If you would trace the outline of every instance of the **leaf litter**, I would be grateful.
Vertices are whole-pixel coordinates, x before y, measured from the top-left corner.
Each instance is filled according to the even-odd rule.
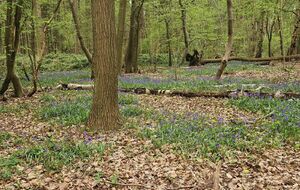
[[[22,163],[16,166],[17,172],[8,180],[0,180],[0,189],[158,189],[213,189],[215,181],[219,181],[218,188],[223,189],[299,189],[300,179],[300,152],[290,147],[278,148],[256,153],[237,152],[235,159],[221,161],[219,179],[214,178],[217,164],[207,160],[180,156],[172,151],[172,145],[165,145],[158,150],[149,140],[138,138],[131,129],[123,129],[109,134],[102,133],[89,134],[92,138],[109,145],[102,156],[95,155],[86,159],[77,159],[73,164],[62,167],[60,171],[47,171],[43,165],[31,163]],[[6,148],[0,148],[0,157],[8,157],[17,149],[23,148],[48,138],[63,139],[70,139],[74,141],[82,141],[84,137],[84,126],[70,127],[66,128],[39,121],[34,114],[34,109],[25,108],[19,113],[0,113],[0,131],[9,133],[14,137],[18,137],[25,140],[20,144],[8,143]],[[178,97],[150,96],[143,95],[139,97],[141,106],[167,110],[171,112],[185,112],[190,109],[195,112],[208,113],[209,118],[223,117],[227,121],[240,118],[241,113],[249,120],[258,116],[226,106],[224,100],[201,98],[189,99]],[[30,104],[30,108],[39,107],[39,100],[37,96],[31,99],[10,99],[6,106],[20,105],[25,103]]]

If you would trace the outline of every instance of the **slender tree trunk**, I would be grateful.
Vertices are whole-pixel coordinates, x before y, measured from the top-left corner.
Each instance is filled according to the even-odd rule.
[[[76,34],[75,39],[75,43],[74,52],[75,54],[79,54],[80,52],[80,46],[81,48],[80,43],[80,42]],[[79,0],[76,0],[72,3],[74,4],[74,8],[76,15],[80,15],[78,14],[80,11],[79,9],[80,5],[79,7],[80,2]],[[80,23],[79,17],[78,19],[79,23]]]
[[[116,40],[115,17],[114,1],[108,0],[92,0],[91,6],[92,8],[93,41],[94,52],[93,57],[93,63],[95,70],[95,86],[92,107],[92,109],[89,117],[88,126],[93,129],[97,129],[106,130],[115,129],[120,127],[119,122],[118,95],[118,64],[115,50],[116,48]]]
[[[227,0],[227,5],[228,23],[228,41],[226,47],[226,51],[221,63],[220,67],[217,72],[216,77],[216,78],[218,81],[221,77],[227,65],[229,57],[230,57],[232,49],[233,43],[233,13],[232,0]]]
[[[284,56],[284,44],[283,37],[282,22],[282,17],[280,16],[278,16],[278,20],[277,18],[279,30],[278,33],[279,31],[280,45],[280,50],[281,56]]]
[[[27,44],[31,43],[30,44],[31,48],[31,53],[28,49],[28,54],[31,62],[32,74],[33,87],[32,91],[28,94],[29,97],[33,96],[36,93],[37,89],[39,71],[42,63],[42,60],[45,54],[47,45],[44,37],[45,37],[48,30],[48,26],[50,25],[57,13],[61,4],[62,0],[58,0],[56,7],[52,16],[46,23],[43,27],[37,27],[36,25],[36,21],[35,19],[42,16],[41,13],[39,4],[37,0],[32,0],[32,5],[31,30],[31,34],[30,39],[30,41],[28,36],[27,38]]]
[[[4,53],[3,52],[3,47],[2,34],[2,20],[0,20],[0,54]]]
[[[17,6],[15,6],[15,14],[13,17],[13,0],[7,0],[7,11],[5,28],[5,36],[6,56],[6,60],[7,72],[6,77],[3,83],[2,87],[0,91],[0,95],[3,95],[7,90],[9,86],[10,82],[12,82],[14,89],[14,93],[16,97],[20,97],[24,95],[23,89],[20,81],[15,71],[15,61],[19,46],[21,29],[20,25],[20,21],[22,16],[22,12],[23,0],[18,0],[17,2]]]
[[[127,0],[120,0],[119,9],[118,22],[117,39],[117,62],[119,65],[119,72],[121,72],[121,69],[123,64],[122,60],[123,54],[123,46],[125,31],[125,24],[126,16]]]
[[[171,67],[173,65],[172,62],[172,54],[171,41],[170,26],[170,19],[166,18],[165,21],[166,31],[166,35],[168,50],[168,58],[169,66]]]
[[[79,20],[74,4],[73,0],[69,0],[69,4],[71,9],[72,15],[74,21],[76,33],[81,47],[87,58],[91,66],[91,71],[92,69],[91,75],[92,80],[95,77],[94,72],[92,57],[92,55],[87,47],[84,42],[84,40],[81,33]]]
[[[275,25],[275,21],[273,20],[272,19],[271,24],[269,19],[267,16],[266,25],[266,31],[268,42],[268,56],[271,57],[273,56],[272,49],[272,44],[273,34],[273,30]]]
[[[258,40],[257,41],[258,37],[258,22],[255,16],[254,15],[252,26],[252,30],[251,34],[249,38],[249,48],[248,52],[249,57],[254,57],[256,52],[256,46],[257,48],[256,44]]]
[[[261,12],[260,21],[258,22],[259,28],[259,32],[257,45],[255,58],[260,58],[262,57],[263,49],[264,33],[264,26],[265,12],[263,11]]]
[[[182,59],[182,63],[180,64],[183,64],[185,60],[185,58],[187,54],[189,51],[189,35],[187,29],[186,13],[186,9],[182,2],[182,0],[179,0],[179,4],[181,11],[181,16],[182,28],[184,39],[184,43],[185,47],[184,54]]]
[[[128,43],[127,51],[125,59],[125,73],[139,72],[138,71],[138,66],[137,62],[138,58],[139,42],[140,24],[139,25],[141,11],[143,6],[144,0],[139,1],[137,0],[132,0],[131,10],[130,23],[130,27]]]
[[[0,54],[4,53],[3,52],[3,42],[2,33],[2,29],[3,25],[2,24],[2,20],[0,20]]]

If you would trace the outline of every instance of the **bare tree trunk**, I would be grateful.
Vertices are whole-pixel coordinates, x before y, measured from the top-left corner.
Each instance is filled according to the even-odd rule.
[[[282,17],[278,16],[277,20],[278,22],[279,31],[277,32],[279,32],[280,42],[280,50],[281,56],[284,56],[284,44],[283,37],[282,22]]]
[[[300,9],[297,9],[296,14],[296,21],[294,25],[294,29],[292,35],[291,43],[289,49],[288,48],[287,54],[288,56],[291,55],[295,54],[297,50],[296,51],[297,47],[297,42],[300,35]]]
[[[185,60],[185,58],[189,50],[189,35],[187,29],[186,13],[186,9],[182,2],[182,0],[179,0],[179,4],[181,11],[181,16],[182,28],[184,39],[185,48],[184,53],[182,60],[182,63],[180,64],[183,64]]]
[[[256,18],[254,17],[252,25],[252,30],[251,34],[249,38],[249,43],[250,41],[249,45],[248,56],[250,57],[254,57],[255,55],[257,46],[256,46],[258,35],[258,22]]]
[[[166,34],[167,43],[168,49],[168,58],[169,66],[170,68],[173,64],[172,63],[172,54],[171,41],[170,26],[170,19],[166,18],[165,18]]]
[[[3,44],[2,31],[2,26],[3,28],[2,23],[2,22],[0,19],[0,54],[4,53],[3,52]]]
[[[125,58],[125,73],[139,72],[138,71],[138,67],[137,63],[139,46],[139,40],[140,34],[139,36],[140,30],[140,23],[139,25],[140,20],[140,16],[144,1],[144,0],[138,1],[140,0],[132,0],[131,11],[130,23],[130,27],[128,43],[127,52]]]
[[[75,39],[75,43],[74,52],[75,54],[79,54],[80,53],[80,49],[81,47],[80,42],[77,36],[77,35],[76,33]],[[74,0],[74,9],[76,13],[77,16],[80,11],[80,8],[79,3],[80,5],[80,0]],[[79,17],[78,19],[79,23],[80,23]]]
[[[258,26],[259,24],[259,30],[258,41],[256,51],[257,49],[256,53],[255,58],[260,58],[262,57],[263,49],[264,33],[264,25],[265,13],[263,10],[261,13],[260,19]]]
[[[275,25],[275,21],[273,20],[272,19],[271,24],[269,18],[270,17],[267,17],[266,24],[266,31],[268,42],[268,53],[269,57],[272,57],[273,55],[272,50],[272,46],[273,30]]]
[[[58,11],[61,4],[62,0],[58,0],[56,7],[52,16],[46,23],[43,27],[36,28],[35,19],[37,16],[41,16],[41,12],[39,12],[39,5],[36,0],[32,0],[32,12],[31,29],[32,27],[30,40],[29,39],[29,37],[27,37],[27,44],[29,44],[29,41],[32,43],[30,43],[31,49],[31,53],[28,49],[28,53],[31,63],[32,75],[33,87],[32,91],[28,94],[29,97],[33,96],[36,93],[37,89],[38,79],[40,68],[42,63],[42,59],[43,59],[46,53],[47,46],[45,38],[46,34],[48,30],[48,27],[54,19]]]
[[[69,0],[69,4],[71,9],[72,15],[74,21],[76,33],[81,47],[87,58],[91,66],[92,74],[91,72],[91,77],[93,80],[94,76],[94,71],[92,59],[92,55],[87,47],[84,42],[81,32],[80,28],[79,19],[74,5],[73,0]]]
[[[19,46],[21,29],[20,25],[20,21],[22,16],[22,12],[23,0],[19,0],[17,1],[17,5],[15,7],[15,14],[13,17],[13,0],[7,0],[7,10],[6,21],[5,28],[6,26],[5,35],[6,57],[7,74],[0,91],[0,95],[3,95],[7,90],[9,86],[10,82],[12,82],[14,89],[14,93],[16,97],[20,97],[24,95],[23,89],[20,81],[15,71],[15,61]]]
[[[119,122],[118,95],[118,64],[115,50],[116,48],[115,14],[114,1],[108,0],[93,0],[91,5],[92,9],[93,41],[94,52],[93,57],[93,63],[95,70],[95,86],[92,107],[88,122],[88,126],[93,129],[109,130],[118,128],[120,127]]]
[[[227,4],[228,22],[228,41],[226,47],[226,51],[221,63],[220,67],[217,72],[216,77],[216,78],[218,81],[221,77],[227,65],[229,57],[230,57],[232,49],[233,43],[233,13],[232,0],[227,0]]]
[[[123,54],[123,44],[125,32],[125,24],[126,16],[127,0],[120,0],[119,10],[118,21],[117,39],[117,62],[119,65],[119,72],[121,72],[121,69],[123,64],[122,60]]]

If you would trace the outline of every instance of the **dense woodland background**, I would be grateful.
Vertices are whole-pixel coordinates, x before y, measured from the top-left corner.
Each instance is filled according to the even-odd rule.
[[[226,1],[206,0],[182,0],[181,5],[176,1],[164,0],[145,1],[140,14],[140,42],[139,53],[140,63],[168,63],[168,43],[170,43],[170,49],[174,60],[183,51],[185,44],[182,29],[182,10],[186,12],[186,26],[188,34],[188,46],[190,51],[196,49],[203,52],[205,58],[213,58],[222,56],[226,45],[227,31]],[[291,43],[293,33],[299,27],[299,2],[296,0],[270,0],[266,1],[250,0],[239,0],[234,3],[234,45],[233,50],[235,56],[258,57],[277,56],[287,54]],[[82,54],[81,48],[76,33],[69,5],[67,1],[63,1],[54,20],[50,25],[46,36],[40,36],[36,39],[40,42],[46,40],[46,54],[63,53]],[[74,2],[75,10],[78,14],[81,33],[88,49],[92,49],[92,37],[91,18],[90,1],[79,0]],[[37,0],[37,15],[33,18],[37,28],[44,26],[45,22],[49,20],[58,2],[50,0]],[[24,15],[22,18],[22,31],[20,43],[20,54],[26,56],[26,48],[30,46],[26,41],[26,35],[30,34],[31,1],[25,1],[24,6]],[[0,7],[0,53],[4,54],[5,3],[1,2]],[[127,9],[123,50],[126,51],[129,34],[130,24],[130,3],[127,3]],[[294,53],[299,53],[299,47]],[[142,2],[137,1],[138,6]],[[117,6],[116,16],[118,13],[118,8]]]

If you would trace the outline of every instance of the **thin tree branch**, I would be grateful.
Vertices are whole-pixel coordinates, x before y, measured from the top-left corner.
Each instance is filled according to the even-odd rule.
[[[80,45],[88,60],[91,65],[92,63],[92,55],[86,46],[83,39],[82,34],[81,36],[79,21],[78,16],[75,9],[74,4],[72,0],[67,0],[69,1],[70,9],[71,7],[72,16],[74,21],[76,33],[79,41],[80,43]]]

